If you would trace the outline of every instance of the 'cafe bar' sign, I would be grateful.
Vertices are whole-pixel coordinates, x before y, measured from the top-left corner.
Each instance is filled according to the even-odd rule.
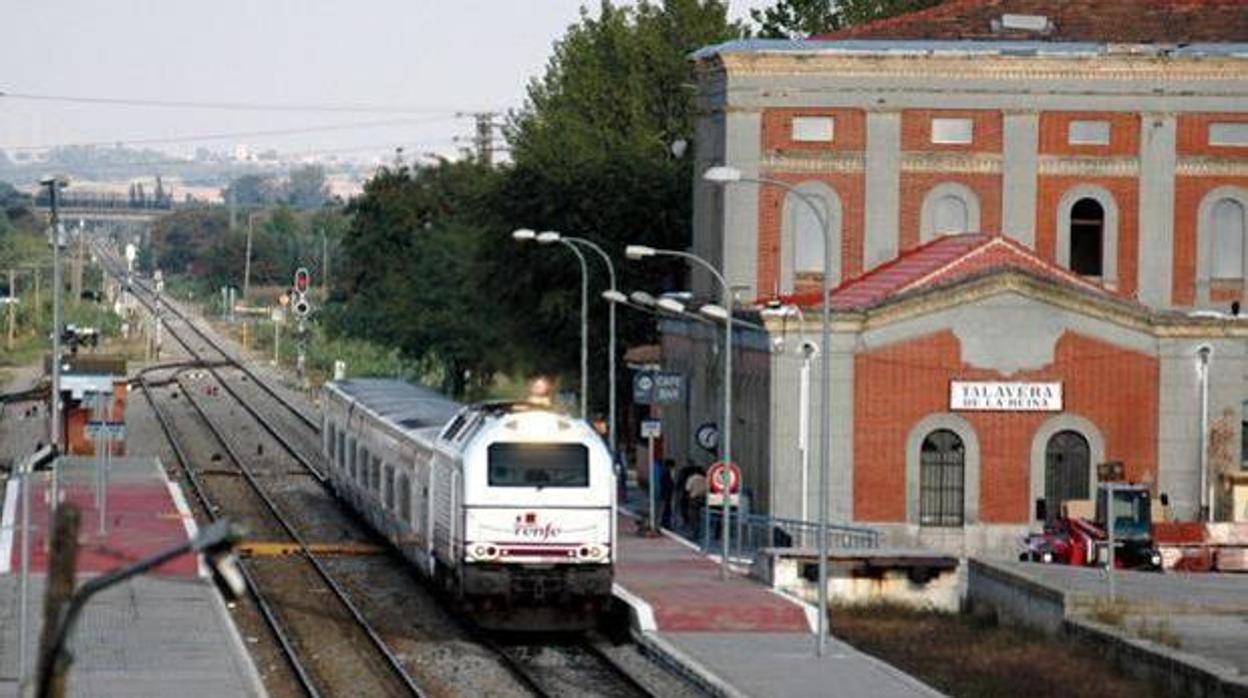
[[[969,411],[1061,411],[1063,407],[1062,382],[986,382],[952,381],[950,387],[950,409]]]

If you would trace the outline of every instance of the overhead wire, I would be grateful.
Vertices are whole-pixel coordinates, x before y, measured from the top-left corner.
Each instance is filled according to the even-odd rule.
[[[0,99],[114,106],[236,111],[323,113],[421,114],[440,114],[463,115],[478,111],[493,111],[495,109],[458,106],[428,106],[351,103],[294,103],[290,104],[251,102],[172,100],[120,97],[100,97],[73,95],[61,95],[0,91]]]

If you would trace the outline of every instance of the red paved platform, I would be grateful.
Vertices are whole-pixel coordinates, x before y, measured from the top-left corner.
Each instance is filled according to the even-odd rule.
[[[699,551],[665,536],[648,538],[637,535],[635,521],[621,517],[618,528],[620,540],[616,565],[616,583],[628,594],[646,603],[653,611],[656,630],[663,632],[728,632],[811,633],[812,629],[804,606],[773,592],[758,582],[737,574],[730,574],[727,580],[720,580],[720,566]]]
[[[62,501],[76,504],[82,512],[77,567],[79,574],[98,574],[139,560],[188,540],[188,522],[193,524],[177,487],[167,480],[158,461],[151,459],[113,459],[108,487],[105,535],[99,534],[99,512],[96,506],[93,460],[82,458],[64,458],[57,462],[60,468],[59,485]],[[41,472],[35,474],[30,496],[32,533],[30,546],[32,571],[40,573],[47,569],[48,493],[52,475]],[[14,572],[20,568],[20,531],[20,482],[12,479],[8,486],[14,493],[6,492],[3,521],[7,534],[0,538],[0,573]],[[196,556],[178,557],[148,573],[168,577],[195,577],[200,572]],[[13,504],[13,514],[6,509]]]

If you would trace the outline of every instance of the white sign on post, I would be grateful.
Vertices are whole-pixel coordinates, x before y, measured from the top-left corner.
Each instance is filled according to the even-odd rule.
[[[645,439],[651,439],[660,438],[662,434],[661,428],[662,424],[660,420],[652,419],[644,419],[641,423],[641,437]]]
[[[950,409],[966,411],[1009,411],[1036,412],[1061,411],[1063,407],[1063,386],[1061,382],[990,382],[952,381],[950,385]]]

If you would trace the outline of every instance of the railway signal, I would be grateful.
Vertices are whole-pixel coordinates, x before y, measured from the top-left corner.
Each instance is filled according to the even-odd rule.
[[[310,286],[310,273],[306,268],[300,267],[295,271],[294,278],[294,288],[297,293],[302,296],[307,292]]]

